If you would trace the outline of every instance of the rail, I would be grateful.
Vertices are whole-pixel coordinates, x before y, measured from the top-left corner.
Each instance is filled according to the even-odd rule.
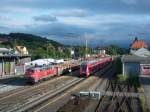
[[[9,111],[10,112],[21,112],[26,111],[37,105],[41,104],[42,103],[48,99],[50,99],[63,92],[67,90],[73,86],[86,79],[84,78],[79,78],[81,79],[76,79],[64,85],[59,88],[55,89],[57,90],[51,91],[50,91],[40,97],[33,101],[32,101],[20,106],[21,107],[17,107]]]

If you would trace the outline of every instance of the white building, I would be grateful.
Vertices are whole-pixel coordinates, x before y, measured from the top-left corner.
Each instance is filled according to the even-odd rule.
[[[101,54],[105,55],[106,54],[106,50],[105,47],[97,47],[94,51],[96,52],[94,53]]]

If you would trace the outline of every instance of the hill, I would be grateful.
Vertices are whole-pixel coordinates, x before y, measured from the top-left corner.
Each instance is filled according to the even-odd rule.
[[[30,34],[20,33],[12,33],[8,34],[0,34],[0,47],[13,48],[18,45],[26,46],[28,50],[30,55],[31,55],[32,59],[47,58],[71,58],[71,49],[74,49],[75,51],[75,55],[78,57],[84,57],[86,53],[86,47],[81,45],[79,46],[74,46],[64,45],[55,41],[47,39],[46,37],[43,37]],[[111,55],[124,54],[125,54],[129,51],[126,49],[118,47],[120,46],[115,45],[111,45],[106,47],[106,52]],[[88,54],[90,54],[94,51],[90,48],[88,48],[87,51]]]
[[[64,57],[68,57],[69,55],[69,49],[65,46],[55,41],[47,39],[46,37],[42,37],[30,34],[18,33],[12,33],[8,34],[0,34],[0,47],[13,48],[15,48],[15,46],[20,45],[26,46],[29,51],[30,55],[31,53],[32,59],[43,58],[50,57],[55,58]]]

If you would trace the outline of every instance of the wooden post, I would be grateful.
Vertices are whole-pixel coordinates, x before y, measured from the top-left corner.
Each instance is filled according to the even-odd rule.
[[[16,68],[15,64],[16,66],[15,61],[15,57],[14,60],[14,68],[13,66],[14,71],[14,75],[16,75]]]
[[[125,74],[125,64],[124,66],[125,63],[123,61],[123,77]]]
[[[4,74],[4,61],[2,57],[2,78]]]

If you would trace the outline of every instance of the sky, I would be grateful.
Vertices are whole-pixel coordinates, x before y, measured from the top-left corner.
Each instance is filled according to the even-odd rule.
[[[150,0],[3,0],[0,4],[0,33],[6,33],[17,32],[28,33],[38,35],[49,38],[55,40],[64,44],[76,45],[81,44],[85,44],[85,40],[87,40],[89,46],[103,46],[111,44],[116,44],[122,46],[127,46],[134,40],[134,36],[144,40],[149,43],[150,39]]]

